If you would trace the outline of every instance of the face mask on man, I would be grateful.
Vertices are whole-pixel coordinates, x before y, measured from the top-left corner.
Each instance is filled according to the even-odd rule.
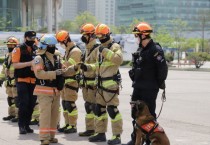
[[[56,49],[55,47],[47,47],[47,52],[52,53],[50,54],[54,54]]]
[[[8,48],[8,52],[11,53],[12,52],[14,48],[13,47],[11,48],[12,47]]]
[[[27,43],[25,44],[31,47],[33,47],[33,46],[35,42],[36,41],[29,41],[27,39],[25,43]]]

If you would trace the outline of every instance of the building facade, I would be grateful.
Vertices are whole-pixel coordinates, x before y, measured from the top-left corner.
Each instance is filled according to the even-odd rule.
[[[115,25],[115,4],[116,0],[63,0],[62,5],[63,16],[63,20],[73,20],[79,13],[83,12],[88,11],[94,15],[99,22],[104,23],[110,25]]]
[[[58,27],[58,23],[61,13],[60,15],[59,9],[61,5],[62,0],[10,0],[0,0],[0,31],[20,31],[21,29],[25,30],[26,29],[32,29],[38,31],[42,31],[42,29],[46,29],[51,33],[52,31],[56,31]]]
[[[116,22],[115,22],[118,27],[120,25],[124,25],[128,26],[132,22],[134,18],[138,18],[140,20],[144,20],[158,27],[163,26],[170,28],[172,24],[168,21],[170,20],[179,18],[185,21],[189,24],[189,26],[194,28],[198,28],[201,24],[202,19],[205,19],[205,14],[202,14],[203,11],[206,11],[210,10],[210,0],[146,0],[148,1],[142,0],[116,0]],[[210,28],[210,25],[206,26]]]
[[[21,27],[21,1],[23,0],[0,0],[0,31],[9,30],[14,30],[18,27]]]

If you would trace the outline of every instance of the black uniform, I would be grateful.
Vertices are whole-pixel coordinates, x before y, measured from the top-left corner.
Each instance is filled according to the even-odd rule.
[[[134,88],[132,96],[132,101],[141,100],[145,102],[147,104],[151,114],[156,118],[156,112],[155,114],[156,104],[156,99],[158,94],[159,88],[160,88],[164,89],[165,85],[165,80],[167,76],[168,69],[165,58],[164,57],[164,53],[161,47],[158,43],[156,43],[151,39],[145,48],[139,48],[136,53],[133,54],[133,68],[129,73],[133,83],[132,87]],[[135,109],[132,109],[132,118],[135,119]],[[135,134],[132,135],[132,140],[135,141]]]

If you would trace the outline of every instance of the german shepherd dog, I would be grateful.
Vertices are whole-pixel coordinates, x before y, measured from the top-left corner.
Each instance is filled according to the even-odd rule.
[[[136,140],[135,145],[143,145],[144,141],[148,139],[151,141],[151,145],[170,145],[170,144],[169,140],[162,127],[156,122],[154,117],[151,114],[145,102],[141,101],[132,101],[129,103],[133,106],[131,107],[135,107],[136,111],[135,116],[136,117],[135,122],[136,136]]]

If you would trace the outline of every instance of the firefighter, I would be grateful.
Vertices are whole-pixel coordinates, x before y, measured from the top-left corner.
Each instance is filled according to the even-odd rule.
[[[3,64],[3,68],[0,75],[0,87],[5,79],[6,94],[8,95],[7,100],[9,106],[8,109],[8,115],[7,117],[3,117],[3,120],[6,121],[11,120],[11,122],[13,118],[15,121],[17,117],[18,119],[18,114],[17,112],[18,108],[17,97],[17,90],[14,75],[14,68],[12,64],[12,52],[15,47],[19,44],[19,41],[14,36],[10,36],[12,37],[9,37],[6,43],[8,48],[8,52],[5,56],[5,60]]]
[[[12,53],[12,62],[15,69],[15,75],[17,90],[18,95],[19,109],[18,114],[19,118],[18,122],[19,128],[19,132],[20,134],[33,133],[33,131],[29,126],[33,109],[35,105],[37,97],[33,95],[33,93],[35,85],[35,76],[33,71],[31,67],[32,63],[32,61],[35,55],[35,51],[33,48],[33,46],[35,42],[36,36],[36,32],[32,31],[26,31],[24,35],[25,42],[19,46],[14,49]]]
[[[63,64],[67,71],[63,74],[65,78],[65,83],[62,95],[62,104],[64,112],[63,112],[65,120],[65,126],[61,128],[58,129],[59,132],[63,132],[66,134],[72,133],[76,133],[77,131],[76,125],[77,125],[78,112],[77,107],[75,103],[78,97],[79,81],[79,71],[78,67],[74,67],[81,61],[81,56],[82,52],[81,51],[71,39],[68,32],[64,30],[60,30],[62,31],[57,32],[56,37],[58,41],[65,49],[65,54],[63,60]]]
[[[119,101],[118,94],[119,96],[119,90],[121,79],[119,71],[119,67],[123,60],[122,51],[120,45],[114,42],[112,37],[110,35],[110,29],[107,25],[103,24],[98,24],[96,27],[95,33],[101,44],[99,48],[96,65],[85,64],[81,65],[80,69],[90,71],[88,70],[96,71],[97,79],[97,84],[96,103],[94,113],[96,116],[95,132],[96,132],[93,136],[89,137],[89,142],[102,142],[106,141],[106,137],[105,133],[107,130],[108,118],[107,111],[111,119],[112,129],[113,136],[107,143],[111,145],[118,144],[122,142],[120,137],[122,132],[122,117],[118,109]]]
[[[133,82],[132,88],[133,87],[134,88],[131,100],[134,101],[141,100],[145,102],[147,104],[151,114],[156,118],[156,112],[155,114],[156,104],[156,99],[159,91],[159,87],[161,89],[165,89],[165,79],[167,78],[167,74],[168,70],[163,50],[159,44],[154,42],[150,35],[153,31],[151,26],[147,23],[145,22],[141,22],[135,26],[133,30],[133,33],[138,42],[139,46],[137,50],[133,55],[133,66],[131,70],[129,72],[130,77]],[[130,145],[134,145],[135,143],[136,136],[135,132],[135,128],[131,136],[132,140],[126,144]],[[135,114],[136,110],[133,106],[132,110],[133,126],[135,125]],[[151,144],[149,140],[146,141],[147,145]]]
[[[84,70],[81,70],[83,80],[80,82],[83,84],[81,84],[83,96],[85,102],[84,107],[85,105],[86,114],[87,112],[85,119],[86,127],[86,131],[82,132],[79,133],[79,136],[89,136],[94,134],[95,130],[95,123],[93,109],[94,109],[96,92],[96,85],[95,81],[96,73],[95,71],[87,71],[86,69],[82,69]],[[95,27],[93,24],[89,23],[88,23],[81,26],[80,32],[82,35],[81,40],[85,43],[86,47],[85,53],[84,53],[82,58],[82,62],[86,64],[93,64],[93,66],[96,62],[98,49],[99,48],[99,44],[96,43],[95,31]]]
[[[37,55],[34,59],[33,66],[34,72],[37,79],[36,82],[36,86],[34,90],[34,95],[37,95],[38,100],[40,109],[39,132],[39,136],[41,143],[41,145],[48,145],[51,143],[56,143],[59,141],[58,140],[55,136],[56,131],[59,118],[60,93],[60,90],[62,90],[62,87],[57,84],[59,84],[60,76],[62,75],[63,71],[61,67],[60,57],[54,54],[56,49],[57,40],[56,40],[55,36],[49,34],[45,34],[40,40],[39,44],[38,45],[39,50],[37,51]]]

